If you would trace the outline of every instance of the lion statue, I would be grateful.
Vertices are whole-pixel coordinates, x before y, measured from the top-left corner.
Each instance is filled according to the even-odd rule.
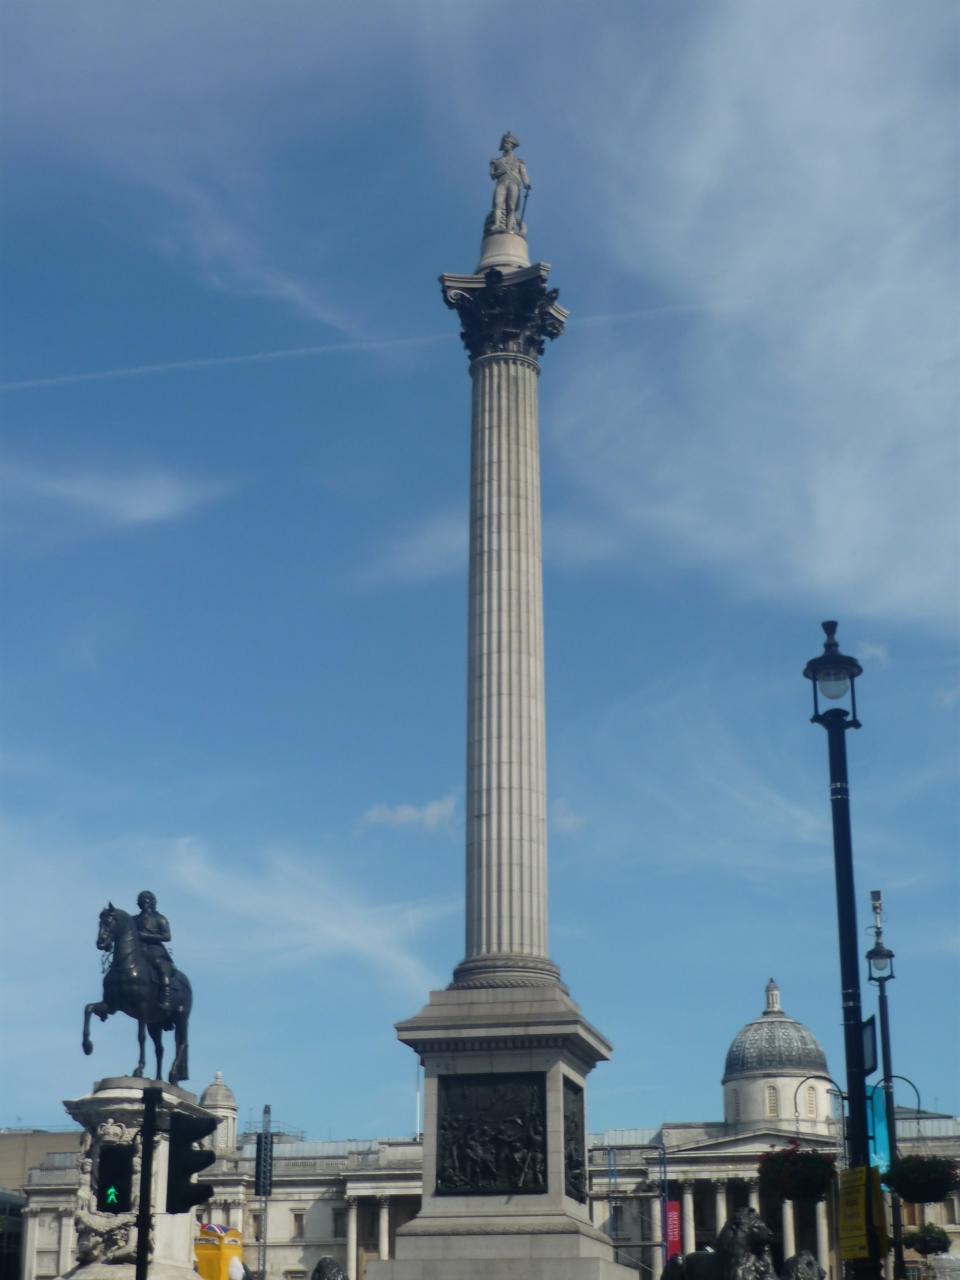
[[[786,1260],[781,1273],[781,1280],[826,1280],[826,1272],[812,1253],[808,1250],[802,1250]]]
[[[323,1256],[319,1260],[312,1273],[311,1280],[347,1280],[346,1274],[336,1260],[328,1256]]]
[[[700,1251],[683,1256],[679,1254],[670,1259],[662,1273],[662,1280],[778,1280],[769,1254],[773,1234],[753,1208],[742,1208],[734,1213],[720,1232],[715,1252]],[[798,1274],[794,1280],[809,1280]]]

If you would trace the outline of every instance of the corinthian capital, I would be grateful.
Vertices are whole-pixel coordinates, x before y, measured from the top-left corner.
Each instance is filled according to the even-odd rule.
[[[506,274],[492,267],[482,276],[440,276],[445,304],[457,312],[461,322],[461,337],[472,360],[492,354],[513,354],[535,359],[545,351],[544,340],[557,338],[563,331],[568,312],[557,304],[559,291],[546,289],[547,268],[544,264]]]

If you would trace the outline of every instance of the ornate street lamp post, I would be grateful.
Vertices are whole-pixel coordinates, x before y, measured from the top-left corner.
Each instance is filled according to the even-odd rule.
[[[873,929],[876,943],[867,954],[869,980],[878,986],[884,1097],[890,1157],[891,1161],[896,1159],[896,1125],[886,983],[895,977],[893,966],[894,953],[883,944],[881,920],[882,914],[882,895],[880,891],[871,891],[871,902],[875,919]],[[899,1195],[893,1190],[891,1196],[894,1253],[894,1280],[905,1280],[906,1272],[903,1254],[901,1205]]]
[[[823,653],[807,663],[803,673],[812,683],[814,711],[812,722],[822,725],[827,732],[834,850],[848,1108],[848,1151],[851,1168],[870,1168],[863,1030],[856,913],[845,732],[849,729],[862,727],[856,715],[855,680],[863,671],[856,659],[841,654],[835,636],[837,621],[827,621],[822,624],[826,637]],[[871,1258],[855,1268],[860,1274],[880,1276],[880,1261],[877,1233],[872,1223],[872,1195],[865,1196]],[[835,706],[821,713],[818,695],[835,702],[850,696],[850,710]]]

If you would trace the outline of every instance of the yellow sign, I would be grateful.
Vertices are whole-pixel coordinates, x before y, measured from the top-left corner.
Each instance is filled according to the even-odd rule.
[[[239,1232],[234,1229],[213,1224],[201,1226],[199,1238],[195,1242],[196,1269],[203,1280],[227,1280],[231,1260],[236,1257],[242,1264],[242,1238]]]
[[[838,1211],[838,1230],[841,1259],[845,1261],[868,1258],[870,1254],[867,1227],[866,1207],[867,1169],[861,1167],[841,1171],[840,1176]]]
[[[861,1168],[840,1171],[838,1218],[838,1231],[842,1261],[870,1258],[867,1213],[867,1189],[869,1184],[872,1222],[876,1229],[880,1258],[885,1257],[889,1251],[884,1200],[878,1170]]]

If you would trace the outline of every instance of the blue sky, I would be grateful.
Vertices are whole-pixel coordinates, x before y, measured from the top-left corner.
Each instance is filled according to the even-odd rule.
[[[861,730],[849,741],[860,925],[873,887],[883,889],[899,974],[891,991],[895,1069],[917,1082],[925,1105],[960,1111],[958,863],[956,6],[938,3],[584,3],[144,4],[68,2],[5,6],[2,409],[2,1010],[0,1124],[56,1124],[60,1101],[135,1063],[132,1023],[96,1024],[94,1057],[80,1053],[82,1005],[99,997],[98,910],[152,887],[174,928],[174,956],[196,987],[190,1083],[199,1090],[221,1069],[246,1113],[265,1104],[314,1138],[404,1134],[414,1126],[414,1060],[391,1031],[461,959],[469,380],[454,318],[442,307],[436,275],[473,270],[491,190],[485,166],[505,128],[518,134],[533,184],[527,219],[533,258],[550,262],[571,322],[544,359],[541,389],[552,953],[587,1017],[615,1043],[614,1058],[590,1079],[591,1129],[720,1117],[723,1053],[776,976],[785,1008],[820,1037],[836,1077],[843,1071],[825,742],[800,671],[821,646],[820,619],[839,618],[842,646],[862,659]]]

